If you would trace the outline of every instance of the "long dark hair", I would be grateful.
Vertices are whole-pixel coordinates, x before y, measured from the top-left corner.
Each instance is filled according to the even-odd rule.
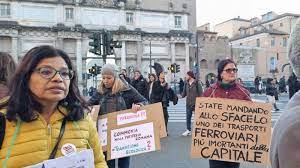
[[[74,70],[74,77],[70,80],[69,92],[65,99],[61,100],[58,104],[58,106],[64,106],[68,110],[68,114],[67,119],[71,121],[78,121],[84,117],[84,109],[88,109],[87,103],[81,96],[78,88],[77,81],[77,74],[74,69],[71,61],[68,55],[63,51],[50,46],[45,45],[41,46],[35,47],[28,51],[23,58],[18,66],[15,74],[12,79],[11,83],[10,88],[11,95],[8,101],[7,112],[6,116],[9,121],[16,120],[18,115],[22,121],[29,122],[34,120],[38,118],[38,115],[34,111],[42,112],[42,105],[36,101],[29,87],[29,80],[32,73],[40,61],[47,58],[58,57],[63,58],[67,65],[69,69]]]
[[[14,73],[16,69],[16,64],[11,55],[5,52],[0,52],[0,83],[2,83],[6,85],[8,85],[8,83]]]

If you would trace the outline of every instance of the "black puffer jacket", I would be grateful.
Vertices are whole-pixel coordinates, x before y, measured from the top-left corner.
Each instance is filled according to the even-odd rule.
[[[148,87],[147,81],[144,79],[142,75],[141,74],[140,78],[136,79],[138,80],[133,79],[131,83],[131,84],[142,96],[146,98],[147,97],[148,97],[147,89]]]
[[[169,106],[169,101],[172,101],[174,105],[176,105],[178,101],[178,98],[174,91],[169,87],[168,83],[163,87],[160,82],[161,81],[155,81],[152,88],[152,94],[150,96],[150,103],[155,103],[162,102],[162,106],[166,108],[167,107]]]
[[[152,88],[152,92],[150,96],[147,96],[151,98],[149,100],[150,102],[151,103],[157,103],[162,101],[163,94],[164,88],[161,86],[160,81],[155,81],[153,84]],[[149,83],[148,90],[148,94],[150,89],[150,85]]]
[[[266,95],[273,96],[275,96],[277,93],[277,89],[274,85],[270,84],[267,84],[266,87]]]
[[[148,101],[135,90],[132,86],[126,84],[126,88],[116,94],[111,94],[111,90],[107,90],[104,94],[100,94],[99,92],[94,93],[94,95],[89,99],[88,104],[91,105],[100,105],[100,111],[99,115],[101,115],[113,112],[132,108],[132,103],[145,105],[148,104]]]

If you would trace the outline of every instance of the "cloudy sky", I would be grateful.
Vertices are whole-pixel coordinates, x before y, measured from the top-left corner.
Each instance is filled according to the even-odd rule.
[[[300,1],[298,0],[241,0],[197,0],[197,25],[199,26],[208,22],[209,22],[213,25],[227,20],[236,17],[240,16],[242,18],[249,19],[255,17],[261,17],[261,15],[266,13],[269,11],[273,11],[279,14],[287,13],[287,12],[300,14]]]

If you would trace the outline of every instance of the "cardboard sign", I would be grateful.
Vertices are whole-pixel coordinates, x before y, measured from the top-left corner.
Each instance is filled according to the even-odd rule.
[[[135,113],[129,113],[121,114],[117,115],[117,125],[122,125],[135,122],[142,121],[147,119],[147,114],[145,110],[140,110],[142,111],[139,111]]]
[[[161,103],[155,103],[157,104],[145,105],[147,106],[142,106],[140,111],[136,112],[134,112],[130,109],[122,111],[115,112],[103,115],[102,115],[97,118],[99,111],[100,107],[99,105],[93,107],[91,114],[92,117],[95,122],[97,121],[97,126],[99,138],[101,142],[102,148],[103,151],[107,151],[107,146],[110,146],[109,142],[107,139],[108,135],[107,130],[111,130],[109,128],[120,128],[124,125],[141,122],[144,123],[148,121],[149,122],[155,122],[155,129],[157,129],[159,133],[159,137],[162,138],[167,137],[167,135],[164,118],[163,111],[163,109]],[[108,125],[110,125],[110,126],[108,129]]]
[[[269,160],[268,158],[271,135],[271,105],[262,103],[257,103],[246,101],[216,98],[197,98],[196,102],[194,127],[192,133],[191,156],[196,159],[197,157],[209,159],[237,162],[248,162],[262,164],[268,164]]]
[[[46,160],[41,163],[35,165],[24,167],[27,168],[60,168],[64,167],[81,168],[94,168],[94,157],[93,150],[91,149],[87,149],[68,156],[64,156],[49,160]]]
[[[140,124],[116,129],[112,129],[110,133],[110,138],[111,136],[110,142],[111,146],[109,151],[108,149],[108,160],[113,159],[125,157],[144,153],[155,151],[160,149],[159,136],[158,132],[155,129],[155,125],[152,121],[148,123]]]

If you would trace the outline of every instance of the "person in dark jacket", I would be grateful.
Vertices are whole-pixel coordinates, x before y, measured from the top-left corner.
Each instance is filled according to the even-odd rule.
[[[164,118],[165,122],[166,130],[167,128],[169,116],[167,107],[168,109],[169,105],[169,101],[173,101],[173,104],[176,100],[176,96],[177,97],[174,92],[169,86],[165,79],[165,76],[162,72],[159,76],[159,80],[155,80],[156,76],[154,74],[150,74],[150,82],[152,83],[149,83],[149,99],[150,103],[156,103],[161,102],[163,107]]]
[[[0,99],[1,99],[9,95],[8,86],[9,81],[14,73],[14,72],[16,68],[16,64],[13,59],[12,56],[7,53],[3,52],[0,52]]]
[[[256,93],[260,93],[259,84],[260,86],[260,77],[258,76],[257,75],[254,81],[256,92]]]
[[[203,94],[203,97],[226,98],[229,99],[235,99],[251,101],[250,95],[249,91],[237,82],[236,81],[237,72],[236,63],[233,61],[229,59],[225,59],[225,60],[220,61],[218,65],[218,71],[217,82],[209,87]],[[238,168],[240,167],[240,163],[221,161],[214,160],[210,160],[209,162],[210,168]]]
[[[161,102],[162,100],[163,91],[163,87],[160,85],[160,81],[158,80],[157,79],[156,75],[152,73],[152,74],[149,75],[148,90],[148,97],[147,97],[149,101],[151,104]]]
[[[292,73],[288,80],[289,97],[291,99],[296,92],[300,89],[300,82],[298,81],[296,76],[295,73]]]
[[[117,78],[117,75],[115,66],[111,64],[107,64],[103,66],[101,74],[102,76],[102,80],[100,84],[97,92],[92,96],[88,102],[91,105],[100,105],[100,110],[99,115],[103,115],[109,113],[118,111],[132,108],[134,111],[138,111],[142,105],[148,104],[148,101],[136,91],[133,87],[128,84],[123,82],[121,79]],[[126,157],[118,159],[118,168],[129,168],[130,164],[130,157]],[[109,168],[113,168],[117,167],[115,164],[115,160],[107,161]]]
[[[279,81],[279,89],[280,93],[286,92],[286,83],[285,76],[282,76]]]
[[[146,98],[148,97],[147,94],[148,96],[147,91],[147,83],[146,79],[142,76],[140,71],[136,70],[135,73],[134,79],[131,81],[131,85],[144,97]]]
[[[180,78],[179,84],[180,94],[182,94],[184,87],[184,82],[182,78]]]
[[[278,94],[276,86],[276,80],[272,78],[269,78],[267,81],[266,89],[266,93],[269,104],[270,102],[273,106],[275,111],[279,111],[278,107],[277,109],[276,101],[276,97],[275,99],[276,94]]]
[[[181,94],[182,98],[187,97],[186,100],[186,124],[187,130],[181,135],[184,136],[190,136],[191,134],[191,121],[193,112],[195,109],[196,97],[200,97],[202,94],[203,90],[201,84],[195,78],[195,76],[193,72],[192,71],[188,71],[186,75],[186,81],[182,95]]]
[[[131,81],[127,74],[127,70],[126,69],[122,69],[121,72],[121,74],[119,75],[121,79],[123,79],[129,84],[131,84]]]

